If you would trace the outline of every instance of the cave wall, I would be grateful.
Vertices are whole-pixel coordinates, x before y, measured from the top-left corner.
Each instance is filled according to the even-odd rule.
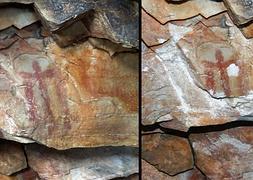
[[[253,179],[253,140],[252,105],[253,71],[252,67],[253,57],[252,21],[253,15],[253,1],[239,0],[223,0],[218,1],[206,0],[142,0],[142,115],[142,130],[141,134],[142,144],[142,179],[147,180],[159,179],[166,180],[174,179],[181,180],[193,180],[206,179],[219,180],[223,179],[236,180],[241,179],[246,180]]]
[[[117,1],[113,0],[100,1],[70,0],[57,1],[53,0],[40,1],[14,0],[2,0],[0,4],[0,137],[0,179],[25,180],[89,180],[98,179],[102,180],[115,179],[138,179],[138,107],[137,96],[138,92],[139,50],[139,23],[138,2],[130,0]]]

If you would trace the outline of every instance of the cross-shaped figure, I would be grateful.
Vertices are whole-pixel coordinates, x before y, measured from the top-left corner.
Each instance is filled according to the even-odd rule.
[[[213,71],[215,71],[212,69],[216,68],[219,70],[220,74],[221,83],[226,96],[230,96],[231,95],[231,91],[229,81],[229,77],[227,72],[227,68],[230,64],[235,63],[235,60],[232,60],[224,61],[224,57],[221,51],[222,50],[217,49],[215,53],[215,57],[217,62],[214,63],[209,61],[204,61],[204,64],[207,69],[206,71],[205,69],[205,74],[207,75],[206,82],[207,88],[215,91],[215,83]]]
[[[54,70],[52,69],[48,69],[42,72],[41,68],[38,62],[36,61],[35,60],[32,64],[33,69],[34,73],[21,72],[20,74],[24,79],[28,79],[27,80],[25,83],[26,87],[25,88],[25,94],[27,98],[28,102],[28,103],[30,107],[28,112],[30,117],[30,120],[35,121],[38,117],[37,111],[36,108],[36,104],[33,89],[33,84],[31,81],[32,78],[36,83],[38,80],[39,87],[41,94],[42,97],[46,105],[49,115],[52,115],[52,112],[50,108],[50,97],[49,99],[45,80],[47,78],[52,78],[54,75]]]

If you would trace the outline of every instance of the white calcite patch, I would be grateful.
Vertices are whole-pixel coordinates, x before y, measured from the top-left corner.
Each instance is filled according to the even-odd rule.
[[[236,77],[239,76],[239,67],[238,66],[234,64],[230,64],[227,68],[228,77],[229,75],[231,77],[232,76]]]
[[[158,42],[162,44],[163,43],[167,40],[166,39],[160,38],[156,40],[158,41]]]
[[[172,24],[168,24],[169,31],[173,40],[175,41],[173,42],[178,42],[181,38],[185,36],[185,34],[186,34],[192,31],[193,29],[191,27],[187,27],[179,26]]]

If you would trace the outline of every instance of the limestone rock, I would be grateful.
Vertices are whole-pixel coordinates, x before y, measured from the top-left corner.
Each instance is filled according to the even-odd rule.
[[[252,19],[253,21],[253,1],[251,0],[224,0],[225,3],[233,16],[233,18],[238,25],[244,24],[250,22]]]
[[[184,3],[179,4],[169,3],[164,0],[143,0],[142,3],[142,7],[150,14],[157,19],[160,23],[164,24],[169,21],[174,20],[182,19],[186,19],[200,14],[206,18],[220,13],[226,10],[224,6],[223,2],[218,1],[206,0],[193,0],[187,1]]]
[[[253,167],[252,169],[253,159],[253,127],[236,127],[238,128],[229,129],[224,131],[204,133],[205,134],[194,134],[190,135],[190,138],[194,152],[195,156],[195,163],[208,178],[213,179],[249,179],[252,177]]]
[[[4,6],[0,6],[0,30],[6,29],[7,28],[13,25],[14,26],[19,29],[21,29],[39,20],[38,19],[38,18],[33,10],[29,8],[23,8]]]
[[[131,48],[133,47],[138,49],[139,40],[138,36],[139,32],[138,30],[139,26],[138,11],[138,2],[130,0],[124,0],[120,1],[116,0],[96,1],[78,0],[73,1],[69,0],[64,0],[60,2],[55,0],[36,1],[36,0],[27,1],[19,0],[2,0],[0,3],[24,3],[26,4],[33,3],[37,13],[38,13],[40,18],[47,29],[53,33],[53,36],[60,46],[67,46],[74,42],[90,36],[108,39],[116,43],[122,44],[127,47]],[[121,12],[117,10],[121,8]]]
[[[32,169],[33,169],[39,174],[40,178],[48,180],[56,180],[60,179],[65,180],[72,180],[83,179],[88,180],[99,179],[103,180],[112,179],[118,177],[126,177],[130,175],[138,172],[138,164],[137,149],[124,147],[113,148],[107,147],[102,148],[80,149],[75,149],[60,151],[55,150],[40,146],[35,144],[26,146],[26,151],[28,158],[28,162]]]
[[[246,38],[253,38],[253,23],[252,23],[249,25],[241,28],[241,30],[242,32]]]
[[[153,166],[145,161],[146,160],[142,160],[142,179],[145,180],[152,180],[156,179],[163,180],[204,180],[206,179],[204,175],[197,169],[195,168],[191,170],[189,170],[185,172],[183,172],[174,176],[169,176],[169,175],[159,171]]]
[[[251,60],[253,56],[251,49],[253,41],[245,38],[237,27],[226,13],[222,13],[207,19],[202,17],[195,17],[187,20],[175,21],[166,25],[171,35],[171,39],[160,45],[148,48],[144,46],[142,66],[143,77],[142,81],[143,83],[143,112],[142,125],[150,125],[156,123],[160,123],[163,127],[175,129],[183,131],[187,131],[189,127],[222,124],[240,119],[244,116],[251,116],[253,111],[252,106],[252,72]],[[252,117],[244,119],[251,121]]]
[[[163,25],[161,24],[152,17],[149,15],[142,9],[141,14],[142,12],[142,23],[141,21],[142,27],[142,40],[149,46],[157,45],[166,42],[170,37],[169,30]]]
[[[166,82],[163,78],[165,77],[166,71],[161,61],[151,49],[148,49],[143,43],[142,54],[142,110],[142,124],[146,125],[151,124],[158,122],[167,121],[172,119],[172,116],[168,113],[170,113],[170,108],[168,108],[173,100],[173,97],[166,94],[170,92],[169,88],[166,83]]]
[[[113,58],[106,52],[95,48],[87,42],[73,47],[62,49],[53,42],[44,47],[42,39],[29,38],[25,40],[21,39],[14,44],[9,48],[2,51],[0,59],[1,65],[1,85],[0,89],[2,100],[0,103],[0,127],[4,132],[14,136],[30,138],[49,146],[60,149],[65,149],[75,147],[120,146],[122,145],[131,146],[137,146],[137,129],[138,125],[137,118],[137,94],[138,64],[138,53],[127,53],[119,54]],[[15,104],[16,109],[11,108]]]
[[[10,175],[17,172],[22,170],[26,168],[27,167],[26,158],[23,150],[22,145],[15,143],[5,141],[1,140],[0,143],[0,174],[6,175]]]
[[[170,175],[174,175],[181,172],[191,169],[193,166],[193,159],[192,155],[191,148],[187,139],[171,135],[165,134],[156,133],[156,134],[143,135],[142,138],[142,158],[154,166],[161,171],[166,173]]]
[[[250,78],[247,77],[252,73],[252,69],[249,64],[250,60],[253,56],[253,54],[249,52],[248,57],[244,57],[243,49],[237,49],[237,43],[243,44],[247,42],[246,47],[253,43],[242,36],[231,35],[234,39],[229,39],[228,31],[233,29],[235,32],[240,30],[235,26],[226,27],[226,22],[233,23],[226,14],[213,21],[211,19],[206,23],[210,26],[215,26],[215,29],[211,27],[207,27],[201,24],[197,25],[191,33],[185,35],[179,42],[180,47],[189,60],[196,72],[200,77],[203,88],[208,90],[211,95],[218,98],[225,97],[234,97],[247,95],[252,89],[252,83]],[[217,25],[213,24],[216,22]]]

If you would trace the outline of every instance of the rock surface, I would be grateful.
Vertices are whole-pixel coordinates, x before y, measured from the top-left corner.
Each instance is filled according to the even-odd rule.
[[[225,130],[225,131],[205,133],[203,134],[192,134],[190,137],[195,156],[195,163],[208,178],[213,179],[251,179],[248,177],[253,177],[252,174],[253,170],[252,166],[253,162],[253,127],[237,127],[237,128]]]
[[[137,149],[132,148],[122,147],[112,148],[108,147],[92,149],[75,149],[60,151],[43,147],[39,145],[26,145],[26,151],[28,158],[28,162],[31,168],[35,170],[39,174],[40,178],[50,180],[56,180],[60,179],[65,180],[72,180],[83,179],[88,180],[99,179],[103,180],[112,179],[118,177],[126,177],[130,175],[138,172],[138,160]]]
[[[190,170],[193,166],[193,158],[191,150],[191,148],[187,139],[175,136],[164,134],[156,133],[158,134],[154,134],[144,135],[142,137],[142,158],[154,166],[161,171],[166,173],[170,175],[174,175],[183,171]]]
[[[16,143],[8,142],[1,140],[0,143],[0,174],[6,175],[10,175],[22,170],[26,168],[27,166],[26,158],[23,150],[22,145]]]
[[[39,20],[38,19],[38,18],[32,9],[28,8],[9,7],[3,6],[1,7],[0,8],[0,30],[6,29],[7,28],[13,25],[14,26],[19,29],[21,29]]]
[[[170,37],[169,30],[164,26],[158,22],[152,17],[149,15],[142,9],[142,23],[141,21],[142,27],[142,39],[145,43],[146,45],[151,46],[152,46],[166,42]],[[150,25],[151,23],[152,25],[152,26]]]
[[[179,174],[174,176],[169,176],[169,175],[159,171],[153,166],[145,161],[146,160],[142,160],[142,179],[145,180],[152,180],[156,179],[163,180],[203,180],[207,179],[205,177],[200,171],[195,168]]]
[[[142,175],[143,180],[160,179],[164,180],[177,179],[191,180],[200,179],[206,179],[215,180],[220,179],[237,180],[249,180],[253,178],[252,163],[253,154],[252,150],[253,136],[252,132],[253,122],[253,87],[252,70],[253,49],[252,0],[226,0],[222,1],[204,0],[179,1],[165,0],[142,0],[143,19],[142,44],[142,143],[143,152]],[[187,169],[184,165],[186,158],[180,157],[186,150],[186,146],[179,148],[180,139],[192,142],[187,145],[190,150],[187,157],[194,157]],[[194,170],[188,170],[195,166]],[[240,127],[246,125],[250,127]]]
[[[0,107],[1,116],[0,119],[0,126],[3,131],[14,136],[18,136],[30,138],[52,147],[60,149],[65,149],[75,147],[116,146],[126,145],[127,146],[137,146],[137,105],[138,53],[127,53],[119,54],[113,58],[103,50],[96,49],[87,42],[70,48],[62,49],[54,43],[49,43],[47,47],[43,47],[43,40],[31,38],[25,40],[21,39],[14,44],[9,48],[2,51],[0,59],[1,63],[1,85],[0,89],[2,99]],[[12,103],[16,105],[16,109],[10,109]]]
[[[234,20],[235,20],[236,23],[240,25],[243,24],[247,23],[253,20],[253,1],[251,0],[224,0],[225,4],[227,5],[229,10],[230,10]]]
[[[234,25],[227,13],[221,13],[207,19],[198,16],[190,19],[178,21],[174,21],[163,26],[168,29],[171,39],[159,45],[150,47],[143,46],[143,60],[142,65],[143,81],[143,113],[142,124],[147,125],[167,121],[163,126],[169,128],[185,131],[192,126],[200,126],[220,124],[237,120],[243,116],[251,115],[253,111],[251,107],[252,99],[252,72],[251,60],[253,56],[251,49],[253,40],[245,38],[238,27]],[[180,8],[184,4],[177,4]]]
[[[222,12],[226,10],[224,6],[223,2],[208,0],[194,0],[186,1],[186,2],[179,5],[178,4],[170,3],[164,0],[143,0],[142,3],[142,7],[150,14],[157,19],[160,23],[164,24],[172,20],[184,19],[195,16],[200,14],[207,18],[214,15]]]
[[[77,0],[73,1],[67,0],[62,1],[48,0],[44,1],[30,0],[1,0],[0,5],[0,132],[0,138],[17,142],[0,143],[0,179],[7,180],[56,180],[63,179],[70,180],[97,179],[104,180],[115,179],[138,180],[138,174],[138,114],[137,100],[138,88],[138,47],[139,23],[138,2],[130,0],[116,1],[117,0],[95,1]]]
[[[53,33],[55,38],[59,45],[63,46],[67,46],[72,43],[83,38],[91,36],[95,37],[108,39],[116,43],[120,43],[129,48],[138,48],[138,44],[139,40],[138,35],[139,24],[138,13],[138,3],[131,0],[125,0],[119,1],[115,0],[97,1],[77,0],[73,1],[69,0],[65,0],[60,2],[53,0],[39,1],[33,0],[29,1],[17,0],[2,0],[0,3],[26,3],[24,4],[34,3],[35,9],[46,28]],[[121,11],[116,10],[121,8]],[[78,29],[78,31],[74,30]]]

